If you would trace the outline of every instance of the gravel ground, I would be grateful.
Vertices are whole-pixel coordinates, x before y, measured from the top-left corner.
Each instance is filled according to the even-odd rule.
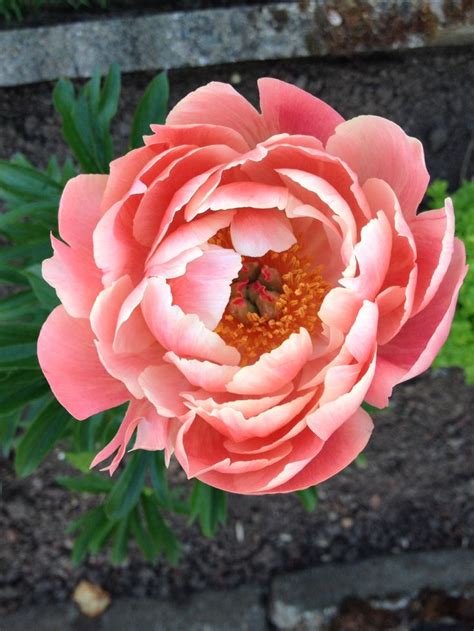
[[[101,585],[115,596],[184,597],[188,592],[209,588],[223,589],[250,582],[266,585],[274,573],[336,561],[352,561],[378,554],[417,550],[474,547],[474,478],[472,418],[474,388],[466,387],[461,371],[455,369],[426,375],[397,389],[391,408],[377,417],[374,435],[366,451],[368,465],[365,470],[352,466],[320,487],[320,505],[314,513],[306,514],[294,496],[248,497],[231,495],[228,524],[213,541],[203,538],[196,527],[187,527],[182,521],[176,524],[183,542],[183,558],[178,568],[172,568],[162,561],[151,567],[134,550],[124,567],[113,568],[103,554],[91,558],[79,569],[72,569],[69,558],[72,541],[63,534],[66,524],[89,506],[91,501],[71,494],[55,484],[54,478],[67,467],[54,456],[27,480],[14,480],[11,462],[0,462],[0,478],[3,484],[3,501],[0,507],[0,531],[4,533],[0,545],[0,612],[10,611],[20,605],[67,600],[78,581],[84,578]]]
[[[101,554],[78,569],[72,569],[69,558],[72,541],[64,535],[65,524],[85,510],[89,502],[62,489],[53,481],[66,467],[53,456],[28,480],[14,480],[11,462],[0,461],[3,492],[0,514],[0,612],[28,603],[44,604],[67,599],[80,577],[101,584],[114,595],[175,597],[208,587],[225,588],[252,581],[267,585],[272,574],[336,560],[349,561],[380,553],[474,546],[472,409],[474,389],[465,386],[461,371],[454,370],[427,375],[398,389],[391,410],[377,418],[375,434],[367,450],[368,468],[363,470],[353,467],[321,486],[319,510],[307,515],[293,496],[263,498],[231,497],[229,523],[212,542],[204,539],[196,528],[178,524],[184,543],[183,559],[178,569],[161,562],[151,568],[134,552],[126,566],[114,569]],[[368,58],[255,63],[171,72],[172,102],[208,80],[232,80],[245,95],[256,101],[256,77],[270,75],[294,82],[334,105],[346,117],[369,112],[390,117],[424,142],[431,175],[448,178],[453,187],[458,184],[460,172],[473,173],[465,155],[472,135],[474,50],[460,49]],[[51,103],[51,84],[0,89],[0,156],[6,158],[19,150],[41,167],[52,152],[63,158],[66,152]],[[117,152],[124,150],[133,108],[150,77],[149,73],[124,76],[123,100],[114,129]]]

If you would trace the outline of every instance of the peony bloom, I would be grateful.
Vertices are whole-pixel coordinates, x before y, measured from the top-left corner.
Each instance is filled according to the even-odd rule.
[[[134,434],[136,448],[174,453],[187,475],[233,493],[258,494],[295,491],[322,482],[348,465],[364,449],[372,430],[372,420],[360,406],[364,400],[377,407],[386,406],[394,386],[427,370],[447,336],[466,267],[463,243],[454,238],[453,208],[449,198],[442,209],[416,214],[429,180],[420,142],[407,136],[398,125],[377,116],[362,116],[346,121],[326,103],[297,88],[272,78],[259,81],[261,114],[227,84],[211,83],[186,96],[169,114],[166,125],[154,125],[145,145],[111,163],[110,175],[80,175],[67,183],[59,209],[60,240],[53,237],[54,256],[43,263],[43,276],[56,290],[61,302],[43,326],[38,345],[39,362],[58,400],[78,420],[128,401],[130,405],[116,437],[96,456],[93,465],[113,456],[109,469],[113,474]]]

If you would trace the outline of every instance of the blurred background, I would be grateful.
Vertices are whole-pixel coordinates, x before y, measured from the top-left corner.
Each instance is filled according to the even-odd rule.
[[[215,538],[203,537],[203,526],[173,514],[168,522],[181,543],[181,559],[175,566],[163,556],[148,562],[133,540],[124,556],[112,562],[107,549],[86,550],[76,565],[70,561],[76,535],[65,531],[70,521],[101,504],[102,495],[74,491],[58,482],[58,476],[72,476],[76,469],[59,437],[35,471],[19,472],[14,453],[24,428],[0,429],[0,483],[0,630],[29,629],[33,620],[37,629],[317,629],[344,630],[472,630],[474,622],[474,444],[473,440],[474,320],[474,281],[469,281],[454,334],[435,369],[397,388],[388,409],[375,415],[375,432],[362,460],[319,487],[317,500],[302,502],[295,496],[245,497],[229,495],[227,523],[215,528]],[[394,121],[423,142],[433,186],[424,207],[439,207],[439,198],[452,193],[470,257],[474,256],[474,6],[471,0],[379,0],[305,0],[273,3],[206,0],[161,1],[141,0],[66,1],[0,0],[0,159],[9,161],[19,152],[37,169],[46,170],[53,154],[61,165],[72,152],[60,129],[65,123],[51,97],[57,80],[67,76],[78,90],[98,67],[104,74],[115,61],[122,68],[122,87],[116,115],[110,126],[116,157],[126,151],[137,104],[150,81],[164,69],[168,71],[170,107],[190,91],[212,80],[229,82],[258,107],[256,80],[266,75],[289,81],[326,101],[347,118],[363,114],[378,114]],[[71,602],[81,581],[90,599],[96,599],[102,617],[88,619]],[[22,385],[17,385],[13,396],[21,401]],[[10,190],[0,174],[0,190]],[[179,472],[171,470],[171,477],[181,483]],[[8,416],[0,408],[0,423]]]

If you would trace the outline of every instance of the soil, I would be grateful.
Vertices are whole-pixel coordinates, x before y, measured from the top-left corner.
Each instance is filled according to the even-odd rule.
[[[460,369],[431,373],[398,388],[389,411],[377,416],[375,433],[367,450],[368,468],[351,467],[320,487],[320,505],[314,513],[306,514],[295,497],[230,497],[229,521],[214,540],[205,540],[196,528],[177,523],[183,543],[182,563],[175,569],[161,561],[153,568],[134,550],[125,566],[114,569],[102,553],[75,570],[70,563],[71,540],[64,532],[66,524],[92,504],[88,498],[70,494],[55,483],[56,476],[68,468],[55,454],[26,480],[15,480],[10,461],[0,460],[0,478],[3,487],[0,512],[0,612],[12,610],[21,605],[66,600],[81,577],[105,587],[113,595],[175,597],[208,587],[227,588],[251,581],[266,585],[274,573],[335,561],[349,561],[381,553],[448,548],[474,547],[474,471],[472,417],[474,389],[465,385]],[[474,127],[472,118],[474,50],[457,49],[375,57],[331,60],[316,59],[252,63],[170,72],[173,104],[190,90],[210,80],[232,80],[240,91],[256,103],[256,77],[269,75],[293,82],[333,104],[345,117],[366,113],[388,116],[424,142],[430,174],[448,179],[452,187],[458,184],[461,170],[467,177],[472,171],[465,157]],[[19,150],[39,166],[44,166],[51,152],[63,158],[68,151],[60,136],[59,122],[51,103],[51,83],[0,89],[0,115],[2,122],[0,156],[7,158]],[[122,104],[114,126],[117,154],[125,149],[133,109],[151,74],[124,75]]]
[[[102,8],[98,0],[89,0],[90,5],[76,9],[62,0],[63,6],[56,6],[62,2],[51,1],[45,2],[43,7],[37,10],[27,9],[22,9],[22,16],[21,20],[13,19],[7,20],[0,16],[0,29],[29,28],[38,26],[53,25],[58,23],[119,17],[143,15],[149,13],[154,13],[225,8],[242,5],[248,6],[265,4],[265,0],[109,0],[106,8]]]
[[[274,573],[335,561],[351,561],[382,553],[474,547],[474,470],[472,419],[474,388],[465,386],[461,370],[431,372],[410,383],[398,387],[390,408],[376,417],[374,434],[366,452],[368,464],[364,470],[354,465],[319,487],[319,507],[312,513],[306,513],[294,495],[261,497],[229,496],[229,520],[214,540],[204,539],[197,529],[177,520],[176,527],[183,544],[182,561],[175,569],[162,560],[152,567],[134,549],[125,565],[113,568],[104,553],[90,558],[79,569],[73,569],[70,560],[72,541],[64,532],[67,523],[79,515],[95,501],[68,492],[55,483],[55,477],[69,468],[55,453],[29,479],[15,480],[11,462],[0,461],[0,476],[3,486],[3,501],[0,508],[0,612],[10,611],[21,605],[67,600],[78,581],[83,578],[100,585],[114,596],[184,597],[188,592],[210,587],[225,589],[244,583],[255,582],[265,586]]]
[[[212,80],[232,81],[237,89],[257,104],[256,79],[262,76],[273,76],[295,83],[331,104],[347,118],[363,114],[377,114],[394,120],[410,134],[421,139],[425,148],[428,169],[433,177],[447,178],[453,188],[458,185],[460,176],[467,177],[473,173],[474,160],[468,160],[468,148],[474,132],[474,117],[472,106],[474,99],[474,49],[458,48],[345,59],[300,59],[285,61],[256,62],[203,68],[170,71],[171,105],[194,89]],[[51,152],[63,158],[68,154],[61,136],[59,119],[55,113],[51,99],[52,83],[30,85],[0,89],[0,120],[3,124],[0,139],[0,157],[8,158],[15,152],[23,152],[35,165],[44,166]],[[133,111],[153,73],[124,74],[121,107],[113,125],[117,155],[126,150]]]

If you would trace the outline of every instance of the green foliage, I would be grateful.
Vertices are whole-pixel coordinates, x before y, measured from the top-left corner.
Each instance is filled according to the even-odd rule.
[[[120,92],[120,70],[117,64],[113,64],[110,69],[104,81],[102,81],[99,70],[95,71],[93,77],[81,88],[76,92],[71,81],[67,79],[59,80],[53,92],[53,98],[55,106],[61,117],[63,134],[76,159],[84,172],[95,173],[107,173],[113,156],[113,147],[110,126],[111,122],[117,111]]]
[[[456,220],[456,235],[465,242],[469,270],[460,292],[458,306],[450,334],[446,343],[435,361],[435,366],[441,367],[454,366],[460,366],[464,369],[467,382],[474,383],[474,315],[474,181],[466,181],[458,190],[451,195],[454,205]],[[449,195],[447,181],[437,180],[428,189],[429,204],[431,208],[441,208],[444,204],[444,199]]]
[[[318,504],[318,494],[317,487],[313,486],[303,490],[295,492],[297,496],[308,513],[314,511]]]
[[[20,21],[24,18],[34,14],[40,10],[69,9],[76,9],[98,6],[104,9],[108,7],[109,0],[0,0],[0,15],[8,22],[15,20]]]
[[[59,201],[66,182],[78,172],[107,172],[112,155],[111,123],[117,110],[120,88],[120,71],[113,65],[103,81],[98,72],[77,92],[69,80],[60,80],[54,91],[54,101],[62,119],[64,136],[79,167],[69,158],[62,166],[53,156],[44,172],[36,168],[20,154],[7,161],[0,161],[0,199],[7,210],[0,214],[0,238],[4,243],[0,249],[0,449],[4,456],[13,456],[18,476],[29,476],[56,446],[60,446],[77,475],[62,475],[56,481],[72,492],[91,494],[99,498],[101,504],[72,523],[69,531],[76,535],[72,556],[75,563],[109,545],[112,563],[122,563],[132,542],[136,543],[148,561],[153,562],[162,554],[173,564],[179,559],[180,546],[169,523],[170,516],[182,514],[200,523],[204,534],[210,537],[225,520],[226,494],[198,482],[189,497],[181,488],[169,489],[163,453],[136,451],[113,477],[89,469],[93,457],[115,434],[125,413],[125,406],[96,415],[83,422],[77,422],[56,402],[40,369],[36,354],[36,341],[43,322],[58,303],[57,295],[41,277],[41,261],[51,256],[50,233],[56,233]],[[139,103],[133,120],[130,147],[139,146],[151,123],[161,123],[165,120],[169,89],[166,74],[161,73],[150,84]]]
[[[139,102],[133,119],[130,143],[130,148],[135,148],[143,145],[143,135],[150,133],[150,120],[157,124],[164,124],[168,109],[169,89],[169,85],[166,72],[162,72],[153,79],[148,86]]]

